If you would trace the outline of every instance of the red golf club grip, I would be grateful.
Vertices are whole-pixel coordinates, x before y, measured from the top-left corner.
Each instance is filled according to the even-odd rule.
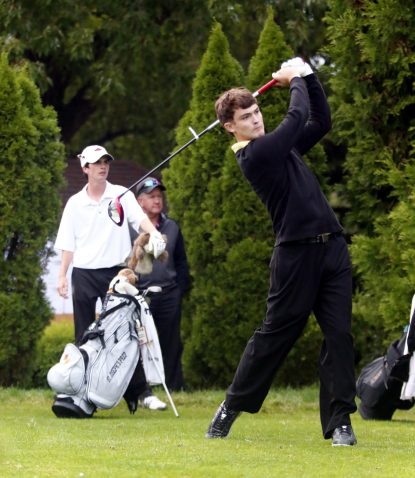
[[[269,89],[271,87],[278,83],[278,81],[274,79],[271,80],[260,88],[255,92],[253,94],[254,98],[255,97],[263,93]]]

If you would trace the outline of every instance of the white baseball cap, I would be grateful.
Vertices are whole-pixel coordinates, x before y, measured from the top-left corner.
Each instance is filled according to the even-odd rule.
[[[101,146],[97,145],[93,145],[86,147],[78,157],[80,159],[81,167],[84,167],[88,163],[94,163],[100,160],[103,156],[107,156],[111,161],[114,160],[113,156],[109,154],[105,148]]]

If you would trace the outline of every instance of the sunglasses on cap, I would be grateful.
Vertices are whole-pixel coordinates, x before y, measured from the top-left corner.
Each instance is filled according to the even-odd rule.
[[[143,182],[139,184],[136,191],[136,195],[140,195],[139,194],[144,192],[151,191],[158,186],[163,192],[166,188],[164,186],[158,179],[154,178],[148,178]]]
[[[148,179],[143,183],[142,187],[154,187],[159,186],[162,184],[156,179]]]

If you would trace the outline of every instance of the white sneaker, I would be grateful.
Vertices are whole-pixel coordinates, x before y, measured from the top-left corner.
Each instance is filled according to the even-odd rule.
[[[139,401],[139,405],[144,408],[147,408],[151,410],[164,410],[167,408],[167,404],[163,402],[157,397],[154,395],[150,395],[152,396],[145,397],[143,401]]]

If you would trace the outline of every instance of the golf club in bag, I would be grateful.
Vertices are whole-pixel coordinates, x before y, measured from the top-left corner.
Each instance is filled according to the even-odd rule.
[[[108,214],[112,221],[118,226],[122,226],[124,219],[124,211],[121,203],[121,199],[126,193],[134,188],[138,184],[150,176],[157,170],[167,163],[174,157],[215,127],[219,124],[219,120],[216,120],[199,133],[196,133],[190,126],[189,129],[193,135],[192,139],[171,154],[160,163],[134,183],[120,195],[113,199],[108,206]],[[273,86],[277,84],[277,80],[272,79],[252,94],[255,97],[263,93]]]

